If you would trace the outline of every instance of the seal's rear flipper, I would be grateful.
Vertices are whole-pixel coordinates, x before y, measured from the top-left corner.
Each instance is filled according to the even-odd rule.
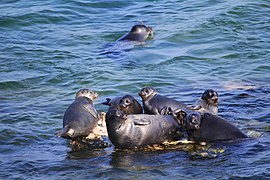
[[[56,136],[64,138],[69,139],[73,136],[74,132],[74,130],[67,127],[64,127],[63,129],[56,133],[55,134]]]
[[[101,104],[110,106],[111,105],[110,101],[111,103],[111,98],[106,98],[106,101],[101,103]]]

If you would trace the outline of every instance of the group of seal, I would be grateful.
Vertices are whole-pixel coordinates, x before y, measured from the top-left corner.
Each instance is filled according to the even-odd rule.
[[[127,94],[121,97],[107,98],[102,104],[109,106],[105,119],[108,136],[113,145],[118,148],[129,148],[144,147],[149,145],[158,144],[173,139],[178,131],[184,131],[190,140],[197,142],[206,141],[232,140],[240,138],[247,138],[247,136],[236,127],[218,115],[218,93],[212,89],[208,89],[204,91],[200,99],[193,105],[189,105],[174,99],[165,96],[159,95],[157,91],[151,87],[143,87],[138,94],[142,100],[142,105],[131,95]],[[65,113],[63,119],[63,129],[55,135],[69,139],[74,139],[89,136],[97,125],[100,118],[94,106],[93,102],[98,96],[98,94],[88,89],[82,89],[77,92],[75,100],[68,108]],[[142,24],[138,25],[134,25],[128,33],[116,41],[137,41],[142,42],[153,36],[153,29]]]
[[[247,138],[247,136],[236,127],[223,118],[218,115],[218,96],[217,92],[211,89],[205,90],[200,98],[195,105],[187,105],[181,102],[159,94],[153,87],[145,87],[140,90],[138,94],[142,100],[142,105],[131,95],[127,94],[123,96],[112,98],[107,98],[102,104],[109,106],[105,119],[108,136],[113,145],[118,148],[127,148],[144,147],[150,145],[163,143],[168,140],[172,140],[178,131],[184,131],[190,140],[197,142],[205,141],[207,142],[225,140],[232,140],[240,138]],[[82,89],[77,92],[75,100],[68,108],[65,113],[63,119],[63,129],[56,134],[61,137],[69,139],[74,139],[87,136],[92,133],[99,120],[99,116],[94,106],[93,102],[98,96],[98,94],[88,89]]]

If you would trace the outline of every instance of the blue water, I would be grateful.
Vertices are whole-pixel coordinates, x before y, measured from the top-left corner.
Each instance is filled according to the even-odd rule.
[[[0,4],[0,144],[0,179],[91,179],[95,178],[108,179],[157,179],[186,179],[190,178],[203,179],[270,178],[270,69],[270,1],[213,0],[205,1],[186,0],[154,1],[146,0],[134,1],[114,0],[98,1],[74,0],[31,1],[27,0],[2,0]],[[76,92],[81,88],[89,88],[99,93],[100,97],[95,103],[98,112],[106,111],[107,107],[101,104],[106,98],[130,93],[140,100],[137,94],[141,88],[147,85],[155,87],[160,94],[183,101],[187,104],[193,104],[205,89],[213,88],[219,93],[220,99],[219,114],[246,133],[253,134],[250,140],[237,142],[209,144],[205,146],[192,145],[169,147],[162,150],[152,151],[116,151],[113,146],[105,148],[86,149],[81,151],[72,151],[67,140],[55,137],[54,133],[61,129],[64,112],[74,99]],[[141,22],[154,28],[154,38],[143,44],[136,44],[108,46],[131,29],[132,25]]]

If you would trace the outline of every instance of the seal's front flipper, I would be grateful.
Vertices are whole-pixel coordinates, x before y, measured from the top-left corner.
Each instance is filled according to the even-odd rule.
[[[142,119],[134,119],[133,123],[134,121],[134,125],[137,125],[142,126],[151,124],[151,121],[150,120]]]
[[[202,106],[200,105],[189,105],[188,104],[187,109],[194,110],[198,110],[202,108]]]
[[[172,111],[173,111],[171,107],[165,106],[162,108],[161,109],[159,113],[161,115],[171,115]]]
[[[186,118],[187,114],[184,110],[180,109],[176,109],[176,110],[170,112],[170,113],[175,119],[178,123],[178,124],[182,126],[183,124],[184,119]]]
[[[101,104],[110,106],[111,104],[111,98],[106,98],[106,101],[101,103]]]

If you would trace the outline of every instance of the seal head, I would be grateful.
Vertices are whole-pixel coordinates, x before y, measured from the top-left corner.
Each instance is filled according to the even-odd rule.
[[[153,31],[152,27],[148,27],[142,24],[138,25],[134,25],[129,32],[130,33],[128,33],[122,37],[117,40],[120,41],[127,40],[132,41],[140,41],[142,42],[149,38],[151,38],[153,35]]]
[[[119,105],[121,110],[127,114],[142,114],[143,112],[142,107],[138,101],[132,96],[130,95],[126,95],[121,98],[120,103]]]
[[[156,90],[154,88],[150,87],[144,87],[146,88],[142,88],[142,89],[138,94],[144,101],[149,100],[158,94]]]
[[[76,94],[76,99],[80,97],[85,97],[91,100],[92,101],[93,101],[98,98],[98,94],[95,92],[88,89],[80,89]]]
[[[184,127],[189,130],[198,130],[200,128],[201,122],[201,114],[197,112],[193,112],[195,113],[191,113],[187,115],[186,120],[184,123]]]
[[[215,106],[218,106],[218,93],[215,91],[211,89],[208,89],[207,91],[206,89],[202,95],[201,99],[205,101],[207,104]]]
[[[110,98],[106,98],[106,102],[101,103],[109,106],[109,110],[111,109],[115,109],[115,108],[122,111],[126,114],[141,114],[143,113],[142,106],[140,104],[133,96],[129,95],[126,95],[122,97],[116,97],[112,99]]]

